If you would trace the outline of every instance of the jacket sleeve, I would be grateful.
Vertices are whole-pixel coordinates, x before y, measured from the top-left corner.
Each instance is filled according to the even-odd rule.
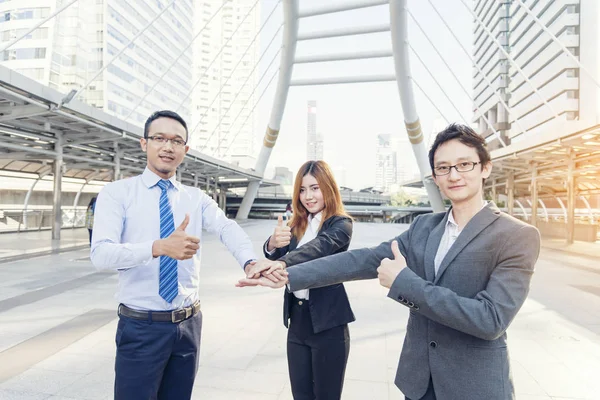
[[[287,269],[290,287],[292,291],[322,287],[344,282],[377,278],[377,269],[384,258],[392,258],[391,243],[397,239],[402,256],[406,257],[412,230],[419,220],[418,216],[408,230],[393,239],[384,242],[374,247],[350,250],[317,259],[293,266]]]
[[[351,219],[344,217],[334,216],[331,225],[326,228],[321,230],[314,239],[304,244],[300,247],[290,252],[279,258],[279,260],[285,262],[288,267],[333,254],[350,243],[353,227]]]
[[[286,246],[281,248],[274,248],[276,249],[272,252],[270,254],[267,250],[269,241],[270,241],[271,236],[269,236],[269,237],[263,245],[263,253],[266,258],[270,260],[277,260],[284,255],[289,251],[289,245]]]
[[[540,247],[540,238],[538,230],[530,226],[524,226],[519,230],[514,232],[499,251],[500,257],[497,265],[491,275],[485,289],[472,298],[462,297],[450,289],[438,286],[417,276],[412,270],[406,268],[398,275],[387,296],[404,304],[409,304],[412,309],[430,319],[441,324],[484,340],[495,340],[504,333],[523,304],[528,294],[531,280]]]

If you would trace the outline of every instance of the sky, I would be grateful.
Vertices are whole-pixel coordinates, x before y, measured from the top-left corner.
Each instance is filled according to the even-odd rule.
[[[375,181],[375,152],[377,134],[391,134],[405,139],[406,134],[398,90],[395,82],[292,87],[289,92],[278,141],[272,152],[267,171],[267,178],[275,166],[284,166],[295,172],[306,159],[307,100],[317,100],[317,131],[324,135],[324,159],[346,182],[337,182],[356,189],[373,186]],[[446,98],[414,53],[410,54],[412,76],[439,108],[442,116],[418,88],[414,87],[417,108],[425,136],[449,122],[469,122],[472,114],[472,102],[445,66],[425,37],[409,16],[409,42],[452,100]],[[427,0],[407,0],[408,8],[431,39],[469,94],[471,90],[472,63],[452,37]],[[384,74],[394,74],[393,58],[389,58],[294,65],[293,79]],[[298,42],[296,55],[330,54],[391,49],[391,32]],[[366,26],[389,23],[389,4],[341,13],[300,19],[300,33],[333,29],[352,26]],[[460,0],[431,0],[442,14],[466,49],[471,53],[473,23],[471,15]],[[283,19],[281,3],[261,34],[261,51],[267,51],[260,67],[259,77],[264,72],[281,44],[281,32],[268,50],[267,46]],[[276,78],[264,94],[257,108],[256,129],[256,150],[258,155],[271,110],[276,84]],[[277,0],[261,0],[261,12],[263,22],[276,4]],[[319,8],[325,3],[321,0],[300,0],[300,10]],[[260,94],[279,65],[278,56],[256,92]],[[414,161],[414,154],[398,154]],[[341,1],[332,0],[331,5]]]

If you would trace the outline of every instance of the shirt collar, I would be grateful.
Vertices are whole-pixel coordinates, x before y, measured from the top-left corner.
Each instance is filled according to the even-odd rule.
[[[149,188],[154,187],[162,178],[153,172],[152,172],[147,166],[141,176],[144,184]],[[179,191],[181,183],[176,180],[176,173],[169,180],[175,189]]]
[[[458,225],[454,219],[452,210],[450,210],[448,215],[448,219],[446,225],[446,226],[451,225],[455,227],[458,227]],[[484,200],[482,208],[481,207],[480,211],[487,206],[489,202]]]
[[[310,225],[314,227],[315,224],[318,229],[319,224],[320,225],[322,218],[322,211],[314,215],[309,215],[308,220]]]

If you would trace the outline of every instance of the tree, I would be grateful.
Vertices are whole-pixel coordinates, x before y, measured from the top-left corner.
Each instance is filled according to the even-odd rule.
[[[410,195],[403,190],[401,188],[401,190],[393,194],[392,195],[390,201],[392,206],[410,206],[414,205],[416,201],[415,197]]]

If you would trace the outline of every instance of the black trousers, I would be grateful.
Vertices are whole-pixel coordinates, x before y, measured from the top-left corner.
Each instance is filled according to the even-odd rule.
[[[129,318],[121,315],[118,324],[116,338],[117,350],[115,368],[115,377],[114,400],[146,400],[150,399],[167,400],[185,400],[191,398],[193,385],[198,367],[202,321],[202,312],[180,323],[146,321]]]
[[[346,324],[315,334],[312,325],[308,301],[304,300],[294,299],[291,306],[290,324],[288,332],[287,349],[287,356],[292,393],[295,400],[339,400],[341,396],[346,366],[349,353],[350,341],[348,325]]]
[[[437,400],[436,397],[434,390],[433,383],[431,378],[430,376],[429,385],[425,394],[425,395],[418,400]],[[407,400],[411,400],[410,398],[406,397],[404,398]]]

